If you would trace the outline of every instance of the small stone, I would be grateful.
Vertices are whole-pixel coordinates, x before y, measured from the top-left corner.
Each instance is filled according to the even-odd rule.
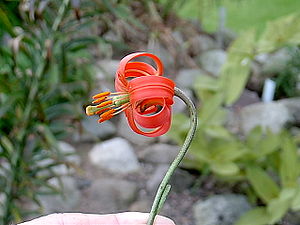
[[[135,183],[129,181],[112,178],[105,178],[94,181],[89,191],[89,195],[88,195],[86,200],[88,200],[87,205],[85,210],[91,213],[110,213],[120,211],[127,210],[132,202],[136,199],[138,191],[137,186]]]
[[[44,170],[40,170],[38,173],[39,176],[46,176],[50,174],[50,172],[48,169],[50,165],[51,167],[51,171],[55,173],[58,176],[67,175],[71,175],[75,173],[75,169],[74,166],[76,167],[80,166],[81,160],[74,147],[66,142],[60,141],[58,144],[59,150],[62,156],[63,156],[63,160],[69,164],[73,165],[71,166],[67,166],[67,164],[62,163],[57,165],[51,166],[56,163],[54,159],[50,158],[48,158],[41,160],[37,161],[37,165],[42,168],[46,168]]]
[[[240,195],[227,194],[225,195],[219,195],[210,197],[204,201],[200,200],[194,206],[194,210],[195,224],[198,225],[231,225],[243,214],[251,208],[250,204],[248,202],[244,196]]]
[[[162,180],[166,173],[169,167],[169,165],[159,165],[156,169],[153,174],[149,179],[146,184],[146,186],[147,190],[151,192],[155,192],[157,189]]]
[[[157,163],[165,164],[169,164],[174,160],[178,153],[180,149],[179,147],[175,145],[163,144],[158,143],[145,148],[143,151],[140,156],[141,156],[142,160],[148,163],[152,163],[159,164]]]
[[[287,48],[282,48],[274,53],[267,56],[267,60],[265,57],[264,60],[262,71],[263,74],[271,74],[269,75],[277,74],[285,68],[288,62],[291,58],[292,56],[290,50]]]
[[[4,207],[1,207],[6,204],[6,195],[4,193],[0,193],[0,207],[1,205],[0,210],[0,217],[3,216],[4,211]]]
[[[131,129],[124,114],[122,114],[117,116],[119,117],[118,132],[119,136],[120,136],[135,144],[140,146],[147,145],[154,142],[157,139],[152,137],[147,137],[136,133]]]
[[[176,79],[175,82],[178,87],[182,89],[182,88],[189,89],[193,89],[195,82],[197,78],[198,77],[204,74],[206,74],[203,70],[199,69],[183,69],[179,71]]]
[[[244,134],[246,134],[250,131],[257,126],[260,126],[265,129],[268,128],[273,132],[279,132],[290,120],[291,122],[291,117],[289,111],[285,105],[281,103],[275,102],[269,103],[260,103],[252,104],[242,108],[240,112],[241,124],[242,129]]]
[[[171,178],[170,182],[172,189],[173,190],[179,193],[181,193],[187,190],[192,187],[195,182],[195,177],[188,172],[179,168],[177,168]]]
[[[234,103],[233,108],[239,109],[248,105],[256,103],[261,102],[259,97],[257,93],[256,92],[245,89],[242,93],[239,99]]]
[[[216,48],[217,43],[211,37],[207,35],[198,35],[191,38],[190,37],[189,44],[190,42],[189,51],[193,56],[197,56],[201,54],[203,52]]]
[[[210,50],[205,52],[197,58],[200,64],[200,65],[204,70],[209,72],[210,73],[215,76],[218,76],[220,73],[221,68],[224,63],[225,63],[227,56],[226,52],[224,50],[218,49],[214,49],[216,50]]]
[[[76,187],[76,182],[74,178],[69,176],[68,176],[61,177],[62,188],[61,191],[62,191],[62,195],[39,195],[38,198],[40,201],[45,214],[53,213],[58,212],[63,212],[70,211],[76,207],[79,204],[81,196],[79,191]],[[49,184],[59,189],[60,189],[60,182],[57,178],[53,178],[49,180]]]
[[[148,49],[147,51],[158,56],[163,63],[164,65],[165,73],[168,74],[169,72],[174,70],[174,60],[172,56],[168,50],[156,40],[151,40],[151,38],[148,45]]]
[[[114,124],[110,121],[106,121],[103,123],[97,123],[98,117],[90,116],[92,117],[86,117],[82,122],[83,127],[85,132],[90,136],[90,140],[92,141],[96,139],[94,138],[97,137],[101,139],[105,139],[105,138],[113,136],[116,132],[116,128]]]
[[[297,98],[293,98],[285,99],[277,101],[277,102],[282,104],[287,107],[289,113],[291,118],[291,123],[296,124],[296,125],[300,124],[300,97],[295,97]]]
[[[152,202],[148,200],[140,199],[142,200],[139,200],[133,203],[130,207],[130,211],[139,212],[148,212],[151,208]]]
[[[76,185],[79,190],[83,190],[91,186],[92,182],[91,180],[83,177],[76,177]]]
[[[66,155],[65,160],[77,166],[79,166],[81,161],[79,156],[78,156],[74,147],[68,143],[66,142],[60,141],[58,144],[59,148],[62,153]]]
[[[108,140],[94,146],[91,150],[89,154],[89,158],[92,164],[100,168],[109,172],[120,174],[124,174],[138,171],[140,167],[132,146],[129,143],[129,142],[122,138],[114,138],[109,140]]]
[[[120,61],[116,60],[102,60],[98,62],[98,64],[100,68],[103,73],[103,76],[108,78],[113,79],[115,78],[116,71],[117,71]]]

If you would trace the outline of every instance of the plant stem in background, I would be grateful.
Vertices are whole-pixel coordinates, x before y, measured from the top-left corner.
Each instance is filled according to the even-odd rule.
[[[196,109],[194,104],[179,88],[175,87],[175,96],[179,97],[187,106],[189,110],[190,117],[191,119],[190,128],[183,145],[177,156],[170,166],[161,183],[159,187],[152,206],[148,220],[147,225],[152,225],[154,222],[156,216],[159,212],[163,205],[171,188],[169,181],[172,175],[186,154],[195,134],[197,126],[197,116]]]

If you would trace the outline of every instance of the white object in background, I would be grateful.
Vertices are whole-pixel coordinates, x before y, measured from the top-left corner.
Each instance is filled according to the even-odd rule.
[[[273,101],[275,92],[276,84],[273,80],[269,79],[266,79],[264,83],[263,91],[262,96],[262,101],[265,102],[269,102]]]

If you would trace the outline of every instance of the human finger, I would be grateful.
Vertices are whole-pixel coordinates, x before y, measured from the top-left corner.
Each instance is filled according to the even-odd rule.
[[[31,221],[19,224],[20,225],[145,225],[149,216],[149,213],[129,212],[124,212],[126,213],[112,214],[101,215],[93,214],[71,213],[63,213],[53,214],[35,219]],[[154,225],[175,225],[173,221],[165,217],[157,216]]]

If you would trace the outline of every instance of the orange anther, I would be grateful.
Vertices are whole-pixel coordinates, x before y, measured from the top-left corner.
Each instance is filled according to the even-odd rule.
[[[99,103],[103,101],[108,97],[105,96],[103,97],[101,97],[93,101],[92,103]]]
[[[113,116],[111,113],[110,115],[104,118],[100,118],[98,121],[98,123],[99,123],[103,122],[112,118]]]
[[[101,93],[100,93],[92,97],[93,99],[97,99],[101,97],[105,97],[111,94],[111,92],[103,92]]]
[[[103,102],[97,106],[97,108],[101,108],[108,105],[112,104],[112,100],[107,101]]]
[[[106,112],[104,112],[101,116],[100,114],[100,118],[106,119],[105,118],[109,117],[112,118],[109,116],[114,116],[112,115],[115,111],[115,109],[111,109]]]

